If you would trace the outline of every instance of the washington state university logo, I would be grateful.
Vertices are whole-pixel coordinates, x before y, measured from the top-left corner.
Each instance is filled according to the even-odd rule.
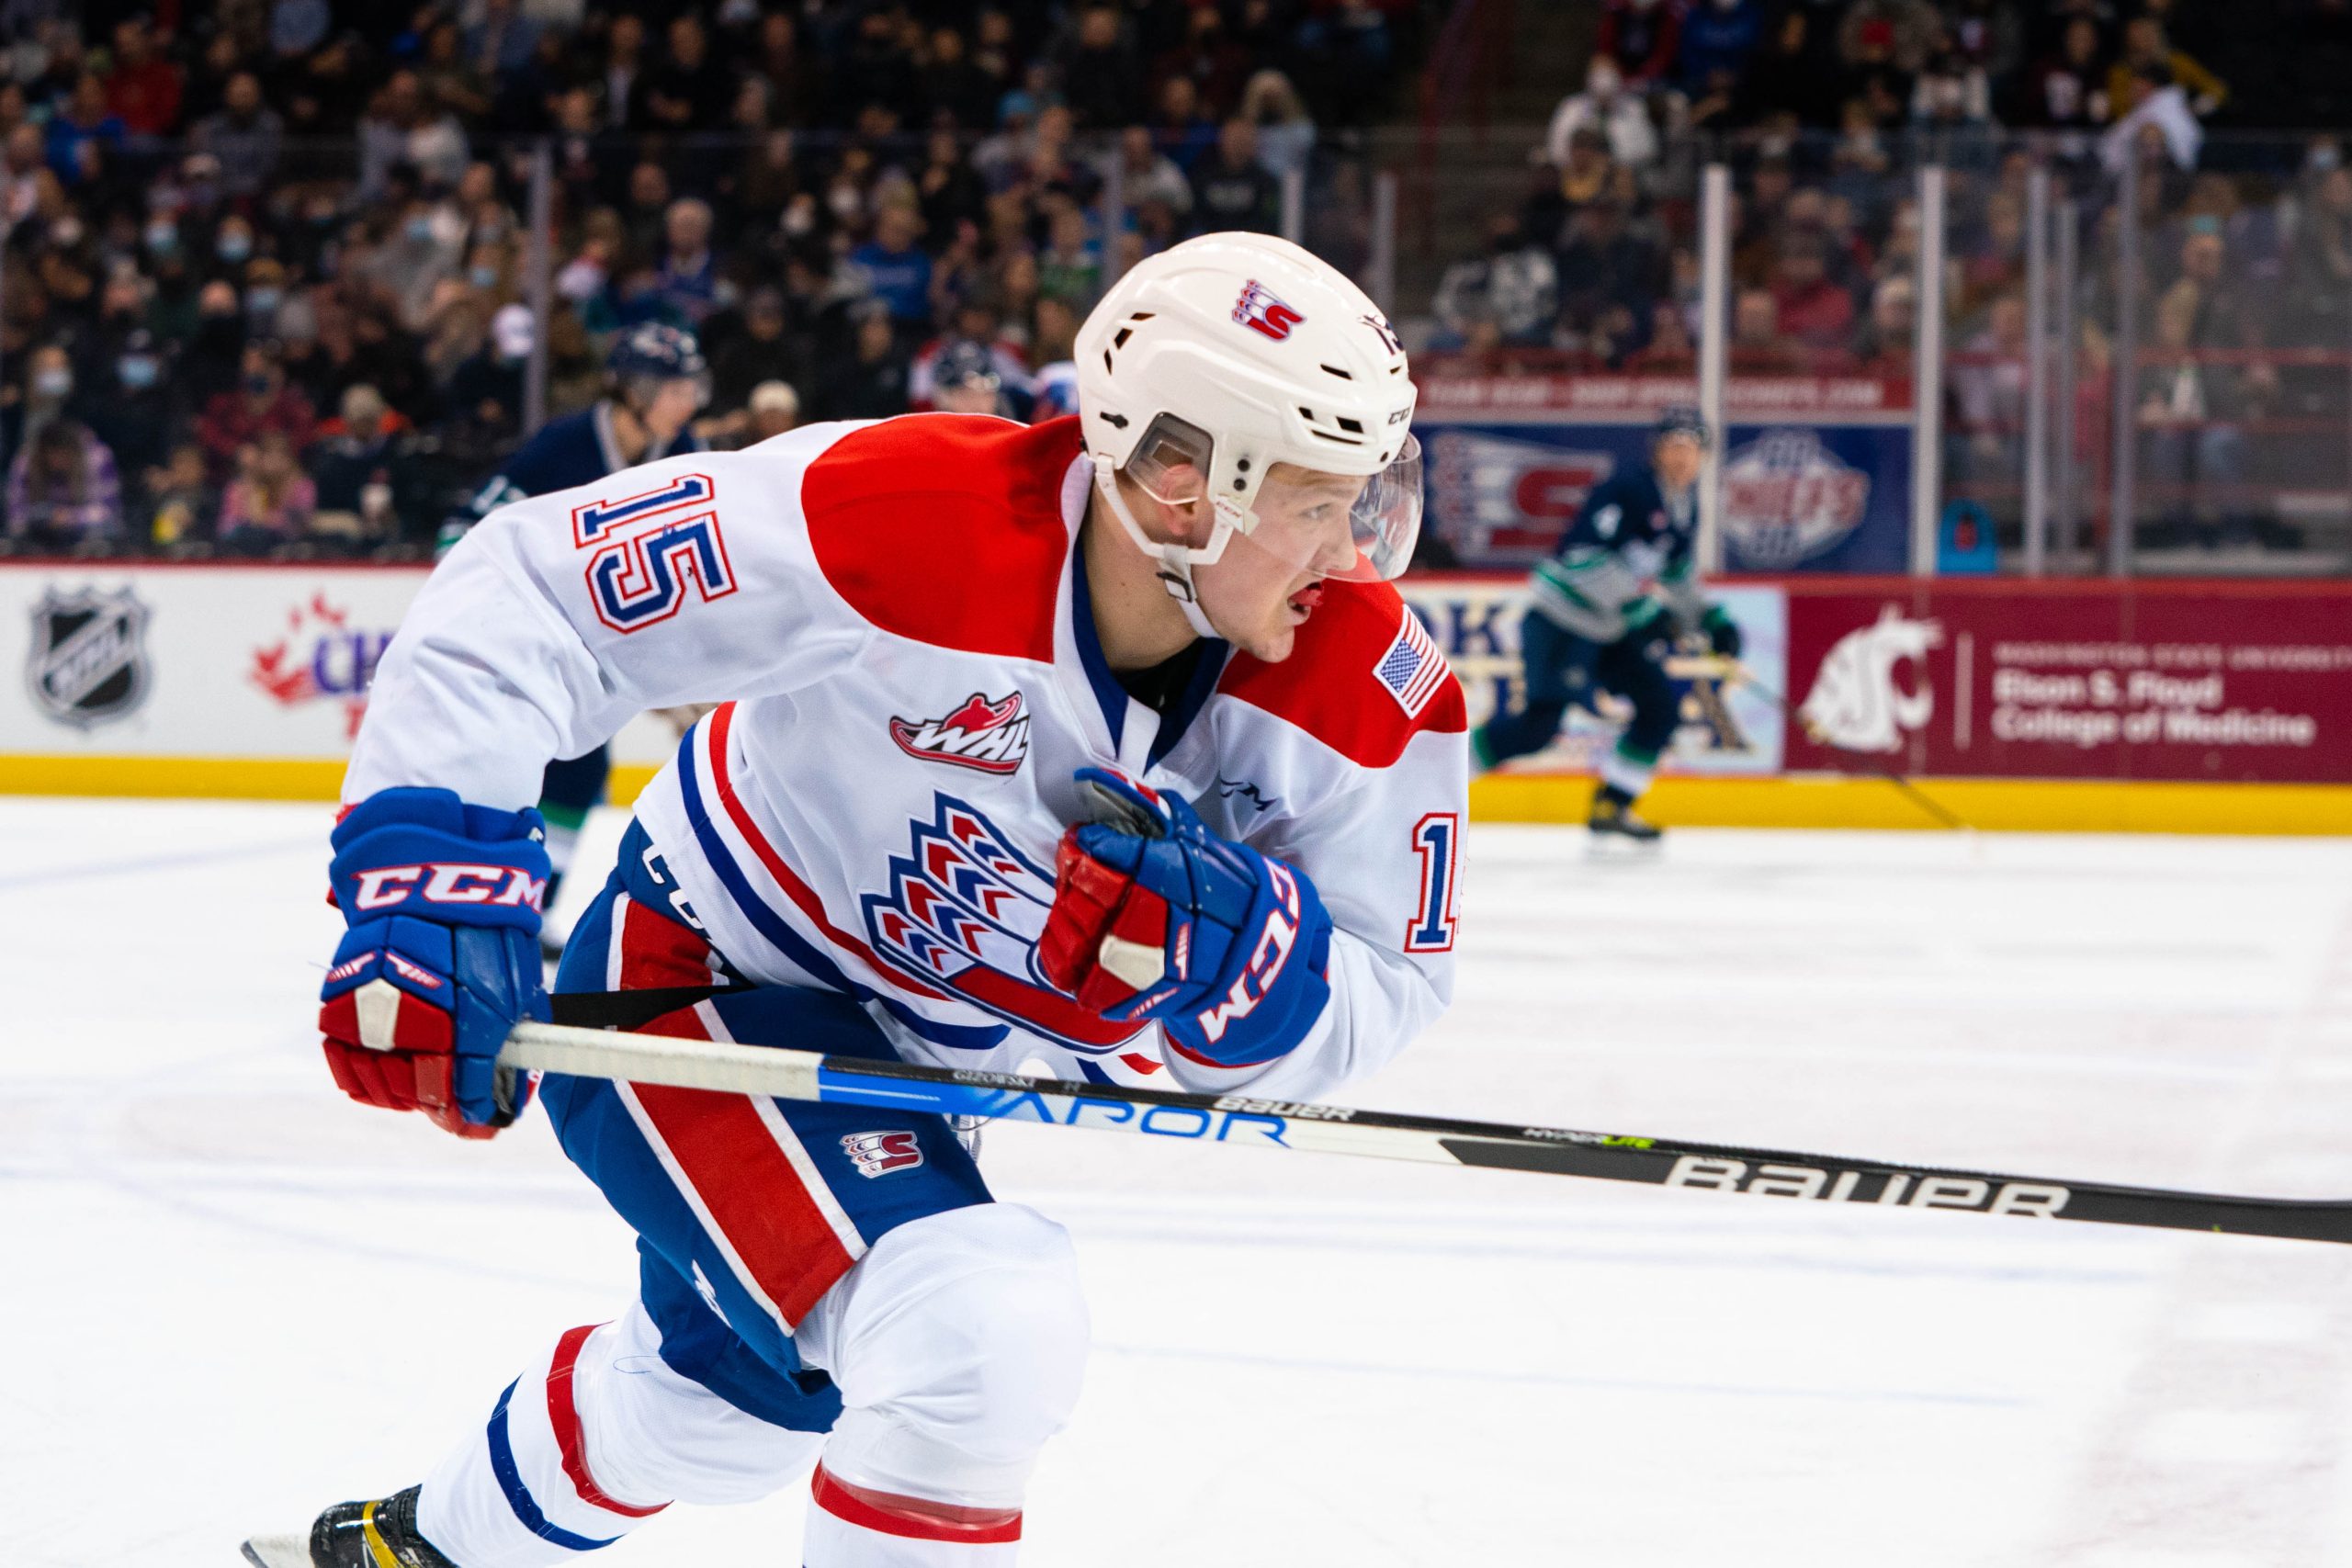
[[[138,707],[147,694],[149,672],[144,639],[149,613],[128,588],[108,594],[87,589],[68,592],[48,591],[31,611],[32,637],[27,676],[34,700],[53,720],[83,729],[124,716]]]
[[[997,827],[969,804],[939,793],[932,819],[911,821],[905,852],[889,857],[888,891],[865,893],[859,903],[875,956],[898,971],[994,1016],[1085,1053],[1111,1053],[1152,1026],[1108,1021],[1051,987],[1037,968],[1035,951],[1055,894],[1051,874],[1017,850]]]
[[[908,755],[997,775],[1008,775],[1017,772],[1029,751],[1031,721],[1021,691],[990,701],[976,691],[952,714],[934,721],[893,717],[888,724],[893,739]]]
[[[843,1135],[840,1145],[864,1178],[874,1179],[894,1171],[920,1167],[924,1163],[924,1156],[913,1131],[888,1131]]]
[[[1922,728],[1933,714],[1934,699],[1925,656],[1943,641],[1939,622],[1908,618],[1893,604],[1884,605],[1876,622],[1842,636],[1826,652],[1796,716],[1807,732],[1822,744],[1857,752],[1894,752],[1902,750],[1905,733]],[[1912,662],[1908,693],[1897,680],[1898,665]]]
[[[1864,519],[1871,490],[1871,475],[1842,461],[1813,431],[1774,430],[1728,455],[1723,472],[1724,528],[1743,566],[1762,570],[1785,568],[1819,556],[1844,540]]]
[[[1278,342],[1286,340],[1293,328],[1303,321],[1303,316],[1252,278],[1245,284],[1233,310],[1232,320]]]

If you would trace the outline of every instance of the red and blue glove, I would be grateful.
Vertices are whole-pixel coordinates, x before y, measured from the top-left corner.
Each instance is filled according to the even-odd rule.
[[[548,1019],[537,934],[549,867],[539,815],[469,806],[448,790],[406,787],[383,790],[353,807],[333,831],[332,891],[349,925],[322,987],[320,1025],[334,1081],[356,1100],[391,1110],[424,1110],[435,1123],[461,1136],[486,1138],[513,1122],[529,1101],[535,1079],[495,1066],[497,1052],[515,1021]]]
[[[1095,806],[1098,821],[1067,829],[1057,852],[1056,896],[1036,951],[1046,979],[1112,1021],[1157,1021],[1180,1053],[1219,1067],[1251,1066],[1281,1057],[1303,1043],[1328,1004],[1331,923],[1309,878],[1292,866],[1210,831],[1189,805],[1108,770],[1086,769],[1075,775]]]

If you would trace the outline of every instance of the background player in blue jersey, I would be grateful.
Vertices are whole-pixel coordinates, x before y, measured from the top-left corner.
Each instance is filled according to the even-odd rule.
[[[938,412],[992,414],[1009,418],[1013,417],[999,366],[985,344],[967,339],[949,344],[938,356],[933,369],[933,407]]]
[[[1694,571],[1697,482],[1710,437],[1705,423],[1692,409],[1671,409],[1659,419],[1651,446],[1652,463],[1622,466],[1591,491],[1555,556],[1538,564],[1521,634],[1525,691],[1521,708],[1499,713],[1473,735],[1474,759],[1484,769],[1549,745],[1571,705],[1590,707],[1598,692],[1610,692],[1633,705],[1633,716],[1603,761],[1589,821],[1593,831],[1639,840],[1657,839],[1659,830],[1633,812],[1676,728],[1679,698],[1664,665],[1679,635],[1703,634],[1714,654],[1736,659],[1742,649],[1739,628],[1721,607],[1704,602]]]
[[[466,505],[443,524],[440,547],[444,551],[469,529],[501,506],[530,497],[594,482],[621,469],[676,453],[705,449],[690,422],[708,397],[709,376],[704,356],[693,333],[657,322],[631,328],[617,340],[607,357],[605,394],[586,410],[549,422],[518,447]],[[588,812],[603,800],[610,770],[608,749],[601,745],[584,756],[551,762],[545,773],[539,808],[546,821],[547,848],[552,869],[544,907],[551,908]]]

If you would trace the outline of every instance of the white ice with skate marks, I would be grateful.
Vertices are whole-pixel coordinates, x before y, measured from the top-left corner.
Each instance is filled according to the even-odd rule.
[[[2352,1562],[2352,1249],[1678,1192],[1008,1126],[989,1134],[990,1179],[1069,1224],[1081,1245],[1099,1340],[1085,1401],[1035,1477],[1024,1562],[1056,1568],[1711,1562],[1812,1568],[2290,1568]],[[230,1567],[246,1533],[300,1530],[322,1504],[408,1484],[558,1329],[610,1315],[634,1280],[628,1235],[556,1151],[542,1121],[485,1146],[344,1102],[327,1082],[307,1021],[336,919],[321,899],[322,808],[0,801],[0,1336],[15,1351],[0,1385],[0,1562],[13,1568]],[[1459,1003],[1439,1031],[1352,1097],[1363,1104],[2133,1181],[2352,1194],[2352,843],[1684,832],[1648,863],[1591,864],[1577,831],[1477,828],[1470,834]],[[798,1488],[762,1506],[664,1514],[597,1564],[797,1563]]]

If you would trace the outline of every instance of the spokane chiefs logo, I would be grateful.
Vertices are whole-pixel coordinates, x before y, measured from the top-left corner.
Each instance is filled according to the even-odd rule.
[[[1015,773],[1029,752],[1031,723],[1021,691],[992,701],[976,691],[954,712],[941,719],[919,720],[893,717],[888,724],[892,738],[902,750],[914,757],[999,775]]]
[[[847,1134],[841,1138],[841,1145],[861,1176],[871,1179],[898,1170],[921,1167],[925,1159],[914,1132],[902,1130]]]
[[[1085,1053],[1107,1053],[1144,1032],[1148,1025],[1108,1022],[1051,987],[1035,966],[1035,950],[1055,893],[1051,875],[1012,848],[1003,834],[970,805],[941,793],[932,820],[912,822],[908,853],[889,859],[888,891],[863,895],[860,908],[876,956],[922,983],[941,988],[991,1014]]]
[[[1871,491],[1871,475],[1842,461],[1814,432],[1776,429],[1728,455],[1724,466],[1724,529],[1742,566],[1761,570],[1786,568],[1825,553],[1849,536],[1864,519]]]
[[[1304,316],[1251,278],[1245,285],[1233,309],[1232,320],[1278,342],[1286,340],[1293,328],[1303,321]]]

